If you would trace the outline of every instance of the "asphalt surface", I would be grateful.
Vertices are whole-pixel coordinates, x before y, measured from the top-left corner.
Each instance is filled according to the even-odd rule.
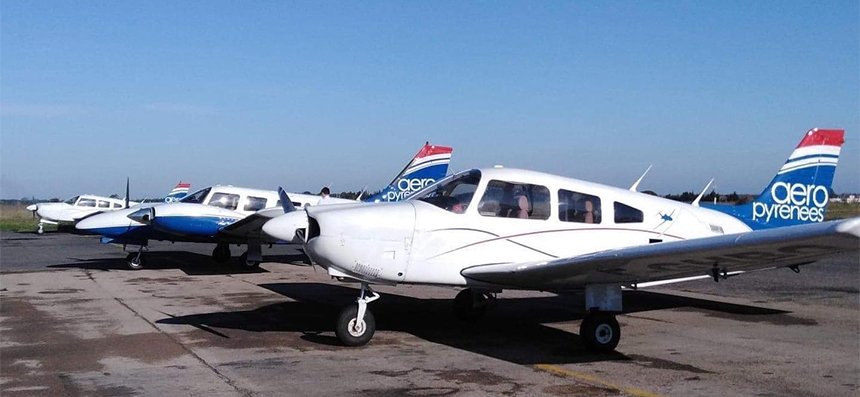
[[[716,283],[707,280],[670,285],[654,290],[625,292],[625,313],[618,316],[623,335],[617,354],[591,355],[582,349],[577,335],[583,299],[544,293],[504,291],[495,309],[477,323],[454,321],[450,302],[457,291],[451,288],[407,286],[377,289],[383,297],[370,305],[379,326],[372,343],[360,348],[341,347],[333,333],[334,315],[357,297],[357,286],[331,281],[322,270],[307,267],[300,252],[286,245],[263,250],[266,263],[253,271],[234,264],[218,265],[209,258],[213,245],[154,243],[145,270],[125,270],[122,248],[99,244],[97,238],[54,233],[42,235],[0,232],[0,391],[4,396],[295,395],[422,396],[456,395],[553,396],[698,396],[729,395],[770,396],[857,396],[860,392],[860,257],[845,256],[802,267],[800,275],[785,269],[742,275]]]

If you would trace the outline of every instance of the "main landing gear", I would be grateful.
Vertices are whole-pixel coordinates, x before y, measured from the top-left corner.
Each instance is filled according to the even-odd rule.
[[[340,341],[347,346],[360,346],[364,345],[370,341],[374,334],[376,325],[374,317],[372,313],[367,307],[368,304],[378,299],[380,296],[371,289],[368,284],[362,282],[360,293],[355,305],[349,305],[342,309],[338,317],[335,332]]]
[[[254,268],[258,267],[262,260],[261,248],[260,244],[249,243],[247,251],[238,257],[238,263],[243,266],[250,268]],[[221,264],[229,262],[231,258],[231,252],[228,244],[218,244],[214,249],[212,253],[212,257],[215,262]]]
[[[143,254],[144,251],[148,249],[146,245],[141,245],[137,253],[133,252],[128,254],[126,260],[127,267],[131,270],[140,270],[144,267],[145,263],[145,257]]]
[[[39,223],[38,226],[38,228],[36,232],[37,234],[42,235],[44,232],[44,228],[43,223]]]
[[[228,244],[217,244],[212,253],[213,260],[217,263],[225,263],[229,261],[231,257],[231,253]]]
[[[474,290],[470,287],[459,292],[454,299],[454,312],[456,317],[461,320],[470,321],[474,321],[484,316],[487,311],[495,305],[496,299],[495,293]]]
[[[621,336],[620,327],[613,314],[604,312],[597,311],[586,315],[580,326],[580,338],[586,350],[598,353],[608,353],[614,351],[618,344]]]

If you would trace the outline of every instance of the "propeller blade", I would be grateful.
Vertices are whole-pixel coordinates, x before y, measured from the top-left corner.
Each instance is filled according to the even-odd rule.
[[[284,213],[289,213],[295,211],[296,209],[287,194],[282,187],[278,187],[278,193]]]
[[[125,207],[123,208],[129,208],[129,195],[130,185],[129,179],[127,176],[127,182],[125,196]]]

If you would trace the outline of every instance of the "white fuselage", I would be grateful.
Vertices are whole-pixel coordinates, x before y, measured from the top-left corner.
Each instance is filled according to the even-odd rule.
[[[95,213],[115,211],[125,208],[125,201],[120,199],[86,194],[74,197],[64,202],[52,203],[43,203],[33,204],[27,207],[28,210],[35,211],[36,215],[40,217],[40,223],[56,224],[61,222],[66,223],[72,223],[80,219]],[[130,205],[138,204],[130,201]]]
[[[474,192],[464,202],[444,204],[422,199],[427,193],[422,191],[406,202],[363,206],[313,207],[307,210],[311,220],[306,251],[314,262],[329,269],[332,275],[353,278],[373,283],[408,283],[454,285],[468,285],[460,271],[471,266],[504,263],[522,263],[583,255],[610,249],[751,231],[744,223],[729,215],[684,203],[603,185],[531,171],[495,168],[467,171],[479,173],[480,182],[462,191]],[[527,198],[514,202],[506,189],[528,189]],[[467,194],[457,195],[456,188],[451,197],[466,198]]]

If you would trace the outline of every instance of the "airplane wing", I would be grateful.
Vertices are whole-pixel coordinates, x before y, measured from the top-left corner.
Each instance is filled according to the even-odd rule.
[[[245,239],[250,238],[259,238],[261,241],[273,243],[278,241],[262,232],[262,226],[269,220],[285,213],[284,209],[280,207],[275,207],[261,210],[254,213],[219,230],[218,234],[225,237],[240,237]]]
[[[779,228],[729,235],[662,243],[611,250],[580,256],[537,262],[479,265],[464,269],[461,274],[468,279],[516,288],[543,290],[562,290],[581,289],[587,284],[635,284],[705,275],[717,275],[763,269],[807,264],[838,253],[860,250],[860,217],[844,220]]]

